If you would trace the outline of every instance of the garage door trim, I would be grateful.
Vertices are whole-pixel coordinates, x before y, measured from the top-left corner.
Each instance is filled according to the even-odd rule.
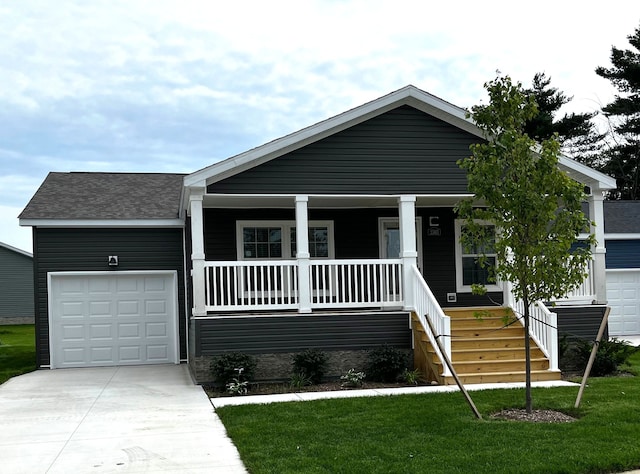
[[[179,353],[179,338],[177,325],[179,312],[178,301],[178,276],[176,270],[125,270],[121,271],[73,271],[47,272],[47,293],[49,338],[49,346],[50,368],[53,369],[57,368],[55,357],[54,345],[55,331],[52,322],[53,311],[52,282],[53,278],[69,276],[71,277],[82,276],[117,276],[121,275],[126,276],[165,276],[170,277],[171,292],[173,301],[171,310],[173,314],[168,323],[174,339],[173,342],[172,354],[170,354],[171,361],[176,364],[180,364]]]

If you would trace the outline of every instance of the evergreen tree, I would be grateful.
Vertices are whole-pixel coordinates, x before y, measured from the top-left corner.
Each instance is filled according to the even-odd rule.
[[[633,33],[627,37],[632,49],[622,50],[612,46],[611,53],[612,68],[596,67],[596,73],[600,76],[611,81],[620,93],[616,95],[613,101],[602,109],[605,116],[609,118],[612,126],[612,137],[613,144],[607,154],[607,160],[600,169],[617,179],[617,189],[610,193],[610,197],[614,199],[640,199],[640,26]]]
[[[556,132],[564,153],[581,162],[590,166],[598,166],[599,152],[604,138],[604,134],[599,133],[592,119],[596,116],[596,113],[567,114],[556,120],[556,115],[561,107],[573,99],[556,88],[550,86],[551,78],[542,73],[536,73],[533,79],[531,88],[524,91],[535,99],[538,107],[538,113],[525,123],[525,132],[532,138],[539,142],[551,138]]]

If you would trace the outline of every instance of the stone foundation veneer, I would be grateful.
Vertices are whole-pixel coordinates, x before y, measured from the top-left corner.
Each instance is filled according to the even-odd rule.
[[[272,381],[276,382],[289,380],[293,372],[293,356],[297,353],[272,353],[268,354],[252,354],[257,361],[257,365],[253,381],[262,382]],[[336,380],[350,369],[355,369],[362,372],[367,362],[368,350],[353,350],[349,351],[325,351],[328,357],[325,379]],[[202,356],[190,359],[190,368],[197,383],[203,384],[215,382],[209,368],[216,356]],[[412,361],[411,350],[406,350],[409,363]]]

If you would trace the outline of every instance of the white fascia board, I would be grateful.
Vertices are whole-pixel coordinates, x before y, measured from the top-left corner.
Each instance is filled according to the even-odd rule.
[[[605,233],[605,240],[640,240],[640,233]]]
[[[561,155],[559,159],[559,165],[567,171],[571,177],[584,184],[589,185],[599,191],[604,191],[616,188],[616,180],[613,178],[593,169],[566,156]]]
[[[0,247],[3,247],[9,250],[23,255],[28,257],[33,258],[33,254],[12,246],[8,244],[1,242],[0,243]]]
[[[25,227],[43,227],[56,228],[70,227],[77,228],[184,228],[184,220],[180,219],[141,219],[119,220],[110,220],[106,219],[102,220],[74,219],[19,219],[19,225]]]
[[[402,105],[409,105],[480,137],[482,133],[466,115],[466,111],[413,86],[407,86],[401,89],[308,127],[280,138],[248,151],[232,157],[195,172],[185,177],[184,182],[185,186],[202,186],[229,177],[314,142],[322,139]]]

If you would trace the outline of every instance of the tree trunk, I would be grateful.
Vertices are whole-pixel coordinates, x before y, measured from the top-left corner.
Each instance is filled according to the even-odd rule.
[[[526,400],[526,412],[530,414],[532,411],[531,378],[531,366],[530,343],[529,327],[530,325],[530,316],[529,301],[527,296],[523,296],[524,312],[525,344],[525,366]]]

